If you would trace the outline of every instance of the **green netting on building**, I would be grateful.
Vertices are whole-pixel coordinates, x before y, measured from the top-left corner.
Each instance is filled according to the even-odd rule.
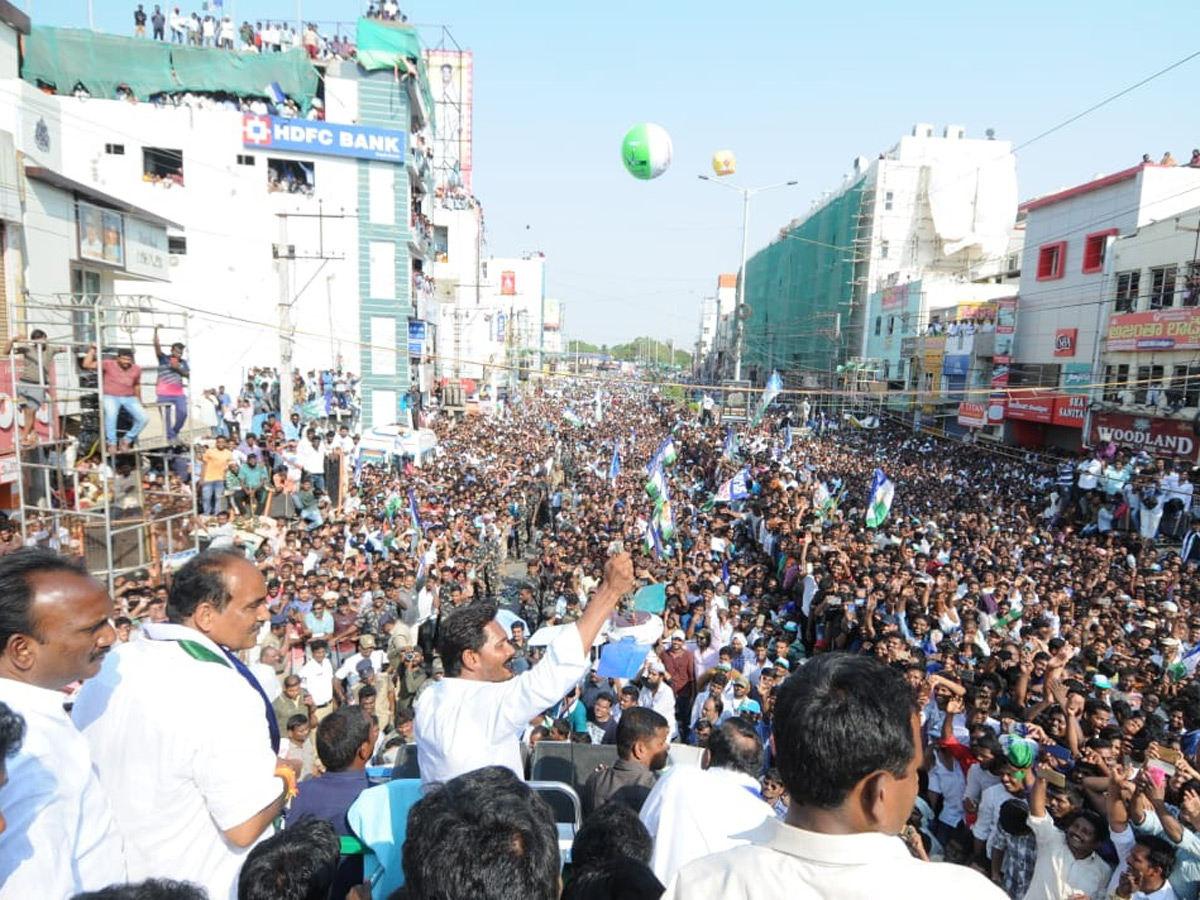
[[[359,18],[356,29],[356,60],[365,71],[392,70],[399,66],[400,72],[410,72],[415,67],[430,124],[434,124],[434,105],[424,57],[420,44],[418,32],[413,27],[384,20]]]
[[[743,326],[743,372],[761,383],[774,368],[793,377],[816,375],[824,384],[847,355],[847,337],[851,328],[854,269],[854,241],[864,186],[860,181],[772,244],[749,259],[746,266],[745,301],[751,310]],[[836,334],[840,324],[841,340]]]
[[[318,76],[304,49],[297,49],[284,53],[256,54],[209,48],[183,47],[162,42],[103,34],[81,29],[34,27],[25,42],[22,76],[26,81],[53,86],[58,93],[69,94],[81,83],[94,98],[116,99],[118,86],[126,86],[139,101],[157,94],[190,91],[234,94],[239,96],[266,97],[268,84],[278,83],[285,94],[307,111],[318,88]]]
[[[211,48],[177,47],[172,49],[175,91],[222,91],[242,96],[266,96],[266,86],[277,82],[285,94],[307,110],[317,90],[318,76],[305,50],[299,48],[283,53],[244,53],[218,50]]]
[[[34,26],[25,41],[22,77],[27,81],[52,85],[58,93],[70,94],[80,82],[93,97],[115,99],[118,85],[126,85],[139,100],[164,90],[171,82],[171,45],[164,42],[140,40],[78,29]]]

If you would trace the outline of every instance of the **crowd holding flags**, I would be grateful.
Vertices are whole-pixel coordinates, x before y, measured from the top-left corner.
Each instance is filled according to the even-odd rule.
[[[887,518],[894,498],[894,483],[886,476],[882,470],[877,468],[874,472],[865,520],[865,524],[870,528],[878,528]]]
[[[668,435],[660,445],[646,467],[648,479],[644,488],[655,505],[647,526],[646,541],[647,549],[654,552],[659,557],[669,556],[675,531],[675,517],[668,490],[664,467],[672,465],[678,456],[672,436]]]
[[[782,380],[777,371],[773,371],[767,382],[751,422],[751,427],[758,427],[767,409],[771,403],[782,391]]]
[[[615,485],[620,472],[620,459],[619,455],[618,442],[614,441],[613,447],[613,451],[608,474],[609,480]]]
[[[738,455],[738,442],[732,426],[730,424],[727,428],[725,441],[723,449],[723,457],[729,460],[735,460]]]

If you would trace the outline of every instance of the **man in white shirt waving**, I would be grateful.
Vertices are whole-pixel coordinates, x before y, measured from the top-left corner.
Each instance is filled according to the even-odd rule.
[[[107,796],[93,770],[88,745],[63,709],[63,688],[76,680],[95,677],[116,636],[110,621],[114,604],[106,589],[81,566],[46,550],[24,549],[0,558],[0,701],[25,719],[26,731],[22,749],[12,759],[0,761],[7,770],[7,784],[0,786],[0,809],[8,825],[0,834],[0,897],[61,899],[126,880],[125,848]]]
[[[443,616],[437,634],[437,647],[445,668],[446,677],[429,685],[418,698],[415,709],[415,731],[421,780],[426,784],[443,782],[487,765],[501,765],[524,777],[518,742],[521,731],[533,716],[556,703],[584,676],[591,647],[606,619],[633,583],[632,561],[628,554],[619,554],[607,560],[603,581],[578,620],[561,631],[547,647],[544,658],[524,674],[515,677],[508,663],[515,653],[503,627],[495,620],[496,606],[478,601]]]
[[[802,896],[811,900],[888,897],[892,900],[923,900],[930,897],[958,897],[976,900],[1003,900],[1007,895],[978,872],[951,864],[926,862],[913,856],[900,836],[914,807],[923,755],[916,698],[900,673],[873,658],[836,653],[816,656],[783,682],[777,693],[773,736],[778,768],[792,800],[784,822],[773,816],[747,836],[750,844],[697,860],[681,869],[669,886],[663,900],[745,900],[762,897]]]
[[[133,882],[156,876],[189,881],[204,887],[212,900],[236,899],[238,873],[249,849],[262,839],[282,809],[288,783],[277,773],[278,723],[262,688],[233,652],[253,647],[267,615],[265,581],[256,567],[238,553],[207,550],[185,564],[174,577],[167,604],[168,622],[143,625],[145,639],[127,643],[109,657],[98,676],[85,684],[74,706],[73,718],[89,742],[99,779],[112,798],[115,815],[129,846],[129,875]]]

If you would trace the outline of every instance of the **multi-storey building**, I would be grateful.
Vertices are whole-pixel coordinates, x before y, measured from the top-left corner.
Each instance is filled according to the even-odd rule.
[[[743,371],[760,381],[775,368],[796,384],[835,387],[838,368],[851,357],[866,356],[869,337],[867,296],[894,276],[898,284],[930,277],[951,277],[969,281],[983,281],[1017,268],[1013,245],[1017,198],[1015,160],[1009,142],[967,138],[963,127],[949,126],[937,137],[931,125],[916,125],[911,134],[872,161],[859,156],[840,187],[817,202],[809,213],[780,230],[777,239],[750,259],[746,265]]]
[[[1148,366],[1146,384],[1139,386],[1135,360],[1133,377],[1120,377],[1121,385],[1132,383],[1136,401],[1139,387],[1151,387],[1156,369],[1144,351],[1167,349],[1162,345],[1124,341],[1122,328],[1137,330],[1140,316],[1175,304],[1177,293],[1164,268],[1142,263],[1148,250],[1127,249],[1127,261],[1117,269],[1111,253],[1115,242],[1200,205],[1200,169],[1141,164],[1024,203],[1026,238],[1022,265],[1013,363],[1009,375],[1009,440],[1025,446],[1047,445],[1078,450],[1088,433],[1089,407],[1108,393],[1101,359],[1110,305],[1120,306],[1121,315],[1135,314],[1135,320],[1118,319],[1115,332],[1109,327],[1109,354],[1142,351],[1137,357]],[[1162,257],[1164,265],[1180,264],[1183,245]]]

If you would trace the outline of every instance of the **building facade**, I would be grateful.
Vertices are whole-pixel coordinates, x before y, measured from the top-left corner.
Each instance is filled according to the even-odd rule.
[[[1122,315],[1134,313],[1134,305],[1148,313],[1178,298],[1173,283],[1154,281],[1166,273],[1153,266],[1139,267],[1142,252],[1128,247],[1119,278],[1112,258],[1115,242],[1200,205],[1200,169],[1142,164],[1024,203],[1026,242],[1021,270],[1019,307],[1013,365],[1010,374],[1009,441],[1025,446],[1052,446],[1076,450],[1085,442],[1093,416],[1089,408],[1102,401],[1108,379],[1104,373],[1105,337],[1123,334],[1122,328],[1136,329],[1140,320],[1119,320],[1113,332],[1108,310],[1119,303]],[[1121,378],[1121,385],[1132,383],[1138,397],[1135,361],[1133,378]],[[1129,349],[1115,349],[1110,339],[1109,351],[1128,354]],[[1061,415],[1065,403],[1072,414]],[[1153,383],[1148,373],[1145,388]]]
[[[932,126],[921,124],[872,162],[860,156],[840,187],[820,200],[808,214],[783,228],[774,242],[748,260],[745,276],[748,311],[744,332],[743,369],[760,382],[775,368],[796,384],[834,387],[838,369],[851,357],[869,357],[868,296],[889,283],[902,283],[932,276],[984,282],[1016,269],[1020,235],[1015,227],[1017,207],[1015,160],[1009,142],[967,138],[963,127],[949,126],[937,137]]]

